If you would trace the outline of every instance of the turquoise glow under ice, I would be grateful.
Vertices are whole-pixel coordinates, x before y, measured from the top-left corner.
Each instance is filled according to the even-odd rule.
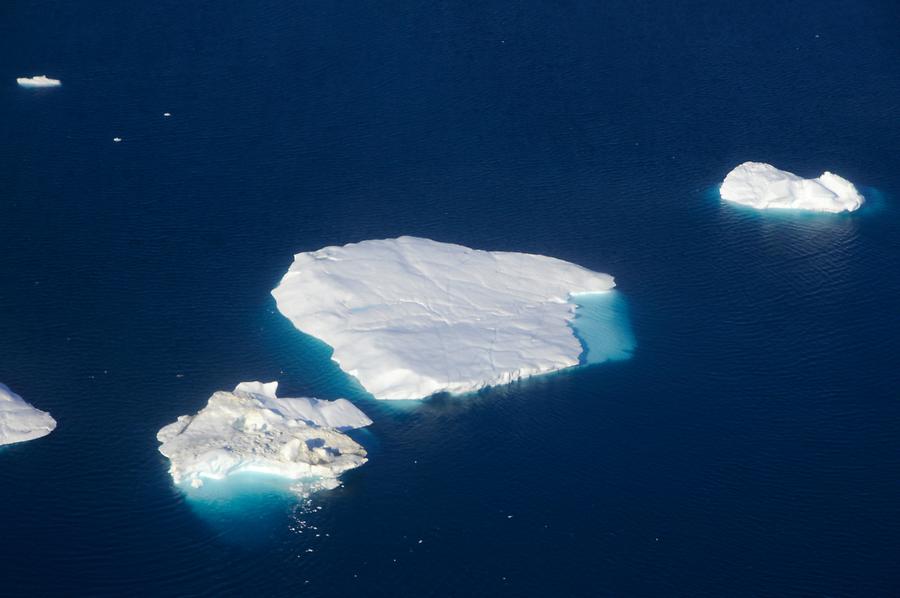
[[[621,293],[614,291],[605,293],[583,294],[572,296],[571,300],[578,306],[575,317],[571,322],[572,328],[584,347],[580,360],[582,365],[598,364],[608,361],[628,360],[637,346],[631,327],[627,301]]]

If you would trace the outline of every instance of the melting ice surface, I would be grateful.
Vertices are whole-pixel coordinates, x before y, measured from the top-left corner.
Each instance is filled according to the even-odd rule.
[[[236,474],[260,474],[285,478],[294,482],[294,488],[300,495],[319,489],[337,487],[339,474],[366,463],[366,451],[346,434],[345,430],[367,426],[373,422],[348,400],[327,401],[305,398],[280,398],[276,396],[277,383],[244,382],[238,385],[233,392],[217,391],[196,415],[186,415],[158,431],[159,451],[171,460],[170,473],[176,483],[201,488],[206,480],[220,480]]]
[[[823,212],[837,212],[858,210],[865,200],[853,184],[838,175],[828,172],[814,179],[804,179],[792,173],[780,170],[771,165],[757,162],[745,162],[729,172],[720,188],[720,196],[725,200],[750,206],[759,209],[776,208],[805,210]]]
[[[6,386],[0,382],[0,445],[16,443],[40,438],[49,434],[56,428],[56,422],[49,413],[34,408]]]
[[[609,292],[614,286],[614,277],[551,257],[520,253],[476,250],[458,245],[411,237],[368,241],[299,254],[273,293],[279,310],[298,328],[333,347],[333,359],[377,399],[417,399],[441,392],[460,394],[578,365],[583,349],[570,324],[575,316],[576,305],[572,297]]]

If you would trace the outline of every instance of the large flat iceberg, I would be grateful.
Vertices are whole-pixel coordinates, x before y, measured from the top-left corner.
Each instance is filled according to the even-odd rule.
[[[243,382],[233,392],[217,391],[196,415],[179,417],[177,421],[162,428],[156,436],[160,443],[159,451],[171,460],[170,473],[176,483],[200,487],[205,479],[222,479],[232,474],[252,472],[276,475],[292,480],[306,480],[321,488],[334,488],[341,473],[366,463],[366,451],[343,432],[348,429],[364,427],[372,423],[366,415],[345,399],[328,401],[306,398],[280,398],[276,397],[277,383]]]
[[[750,206],[759,209],[771,208],[794,209],[825,212],[855,211],[863,204],[864,199],[853,184],[838,175],[828,172],[814,179],[804,179],[792,173],[778,169],[769,164],[756,162],[745,162],[729,172],[720,188],[721,199]]]
[[[36,439],[50,434],[56,427],[56,422],[48,413],[35,408],[29,404],[3,384],[0,384],[0,445],[8,444]]]
[[[21,77],[17,78],[18,85],[23,87],[34,88],[57,87],[61,85],[61,80],[50,78],[44,75],[38,75],[31,77]]]
[[[583,349],[570,324],[576,312],[575,295],[608,292],[614,287],[614,278],[552,257],[519,253],[485,251],[414,237],[403,238],[368,241],[299,254],[273,293],[279,310],[300,330],[320,339],[333,348],[333,358],[343,370],[356,377],[366,390],[379,399],[418,399],[440,392],[463,393],[577,365]]]

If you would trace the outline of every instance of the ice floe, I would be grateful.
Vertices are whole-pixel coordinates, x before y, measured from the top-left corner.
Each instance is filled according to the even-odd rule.
[[[531,254],[480,250],[414,237],[368,241],[299,254],[273,293],[279,310],[300,330],[322,340],[334,349],[333,359],[378,399],[417,399],[440,392],[461,393],[578,365],[583,349],[570,324],[575,315],[577,295],[609,292],[614,286],[614,277],[554,258]]]
[[[0,384],[0,445],[8,444],[36,439],[50,434],[56,427],[56,422],[49,413],[37,409],[26,402],[18,395],[3,384]]]

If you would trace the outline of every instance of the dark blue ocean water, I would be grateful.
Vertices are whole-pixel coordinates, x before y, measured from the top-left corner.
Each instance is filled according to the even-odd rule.
[[[15,1],[0,8],[0,380],[60,421],[52,436],[0,451],[0,595],[402,596],[889,595],[900,592],[900,372],[900,267],[900,8],[892,1],[665,1],[451,2]],[[637,344],[633,357],[486,391],[472,397],[394,406],[370,400],[329,361],[329,349],[298,333],[276,311],[270,292],[299,250],[409,233],[478,248],[543,253],[616,275]],[[277,380],[286,395],[349,396],[376,421],[358,437],[371,453],[371,463],[345,476],[345,486],[300,503],[269,482],[246,480],[205,500],[191,500],[172,485],[154,436],[160,427],[203,406],[212,392],[254,379]],[[715,187],[734,165],[752,158],[811,177],[830,169],[863,186],[871,202],[851,215],[763,214],[719,203]],[[59,90],[18,89],[14,77],[43,73],[63,79]]]

